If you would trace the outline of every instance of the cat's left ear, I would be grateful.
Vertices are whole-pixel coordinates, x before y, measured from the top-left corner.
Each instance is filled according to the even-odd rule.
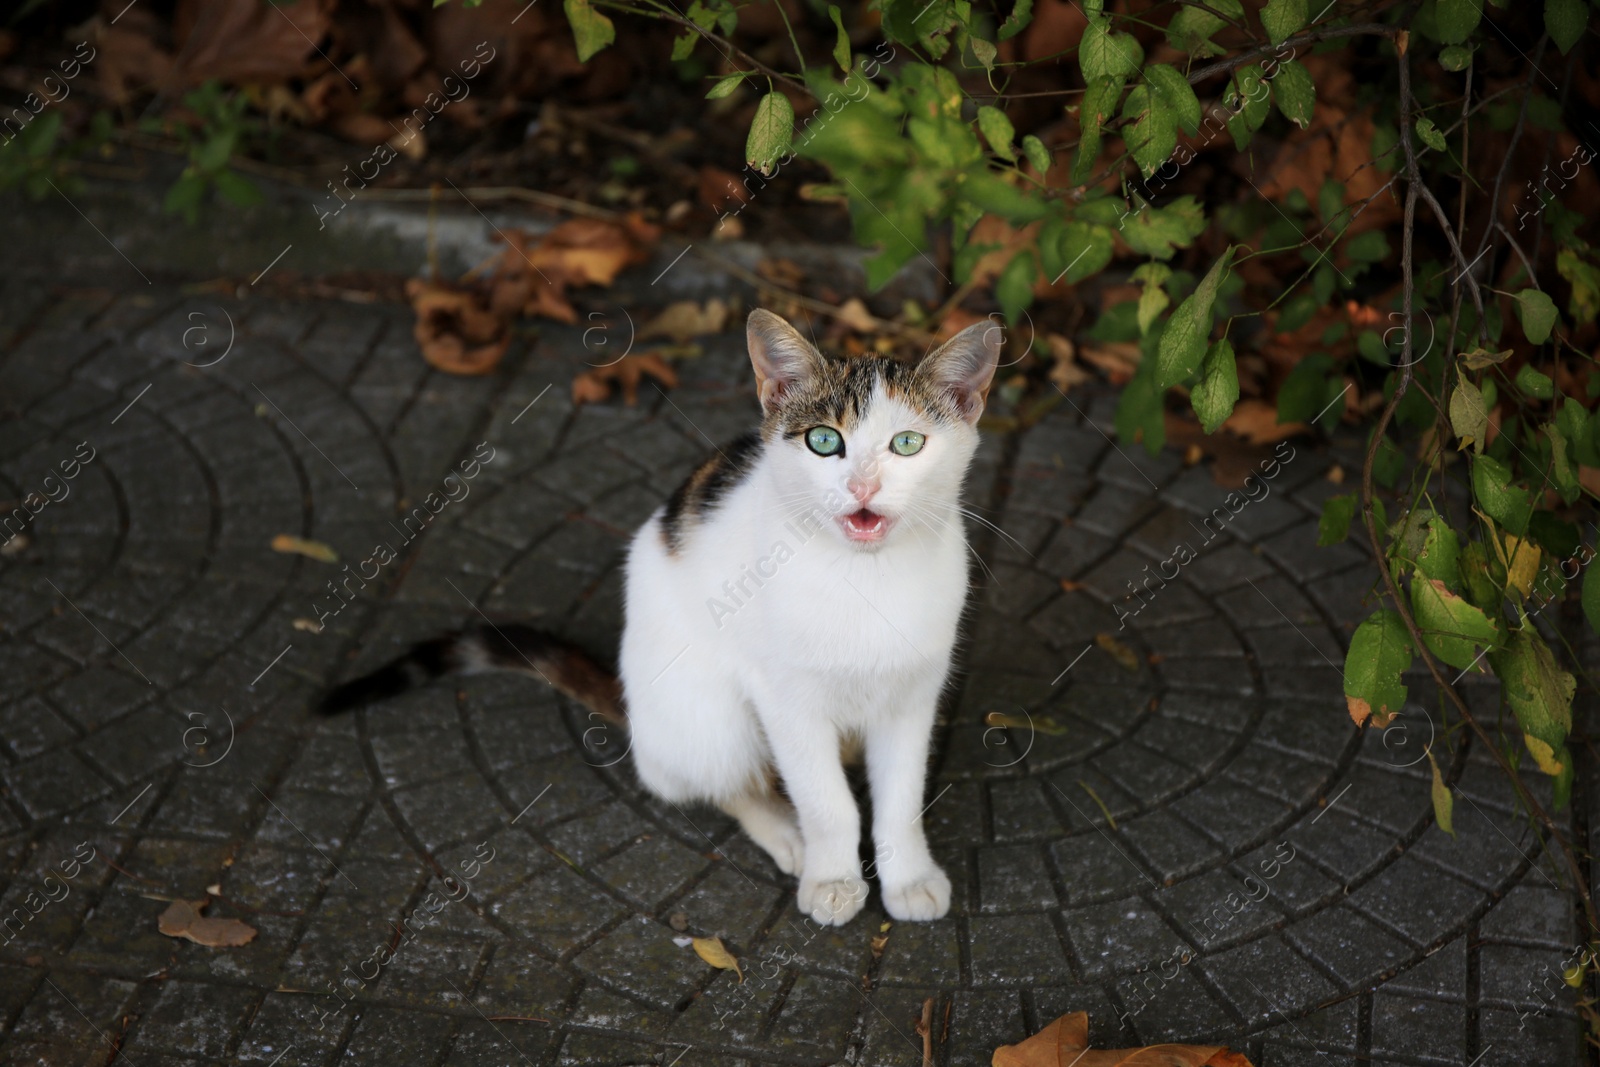
[[[970,424],[975,424],[983,410],[987,394],[997,367],[1004,338],[1003,327],[986,319],[964,329],[922,360],[918,367],[918,375],[955,400],[964,419]]]
[[[765,309],[752,310],[747,321],[747,339],[749,354],[756,377],[761,406],[769,414],[776,409],[785,393],[817,372],[823,359],[810,343],[783,318]]]

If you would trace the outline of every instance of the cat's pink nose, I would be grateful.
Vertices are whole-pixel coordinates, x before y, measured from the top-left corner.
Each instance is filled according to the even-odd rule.
[[[850,478],[847,482],[847,488],[862,507],[866,507],[882,486],[875,482],[871,482]]]

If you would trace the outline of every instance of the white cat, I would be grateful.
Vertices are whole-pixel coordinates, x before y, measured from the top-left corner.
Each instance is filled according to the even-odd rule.
[[[799,876],[798,908],[820,924],[843,924],[858,913],[868,896],[860,860],[860,815],[844,772],[845,753],[863,746],[872,802],[874,861],[888,914],[902,920],[936,920],[949,910],[951,882],[929,854],[921,819],[931,733],[969,584],[959,492],[979,440],[976,423],[996,367],[1002,331],[988,322],[969,327],[914,366],[879,357],[825,357],[779,316],[759,309],[749,317],[747,336],[764,416],[760,428],[704,463],[638,531],[629,550],[619,682],[560,641],[520,626],[485,627],[419,645],[410,656],[332,693],[323,708],[331,711],[395,692],[451,669],[528,669],[619,722],[625,704],[634,764],[645,787],[671,803],[710,802],[732,815],[784,872]]]

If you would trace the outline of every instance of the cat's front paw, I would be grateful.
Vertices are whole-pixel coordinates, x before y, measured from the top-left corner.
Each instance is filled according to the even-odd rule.
[[[883,885],[884,908],[893,919],[904,921],[930,921],[944,917],[950,908],[951,882],[939,867],[932,867],[922,876],[912,881],[894,886]]]
[[[866,884],[858,878],[853,878],[816,882],[802,878],[797,897],[798,908],[819,925],[842,926],[858,914],[865,902],[868,892]]]

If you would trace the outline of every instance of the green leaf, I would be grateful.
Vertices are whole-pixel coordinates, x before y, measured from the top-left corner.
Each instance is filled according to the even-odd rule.
[[[1197,6],[1184,5],[1173,17],[1166,31],[1168,43],[1177,50],[1202,57],[1206,57],[1223,54],[1225,50],[1211,41],[1210,37],[1228,23],[1213,12],[1218,12],[1237,20],[1243,20],[1243,9],[1238,0],[1213,0],[1207,5],[1211,10]]]
[[[1557,319],[1557,310],[1551,298],[1545,293],[1536,289],[1527,289],[1514,295],[1519,321],[1528,340],[1535,344],[1542,344],[1548,339]]]
[[[1157,455],[1165,442],[1165,426],[1162,390],[1157,387],[1152,376],[1147,374],[1136,374],[1124,388],[1115,410],[1115,424],[1119,440],[1126,444],[1142,443],[1151,456]]]
[[[1591,566],[1586,568],[1581,589],[1581,603],[1584,614],[1592,630],[1600,634],[1600,567]]]
[[[1137,318],[1140,336],[1147,334],[1154,321],[1170,303],[1170,298],[1161,283],[1171,274],[1170,268],[1160,262],[1142,264],[1132,275],[1133,280],[1143,282],[1143,288],[1137,305]]]
[[[579,62],[586,62],[594,55],[614,42],[615,30],[611,19],[593,8],[589,0],[563,0],[563,7],[573,31]]]
[[[1188,247],[1205,229],[1207,222],[1203,209],[1193,195],[1184,195],[1163,208],[1155,208],[1139,199],[1140,209],[1120,220],[1120,228],[1123,239],[1133,251],[1162,260],[1170,259],[1177,248]]]
[[[1457,45],[1465,42],[1482,18],[1482,0],[1438,0],[1435,11],[1435,24],[1438,38],[1442,44]]]
[[[1216,261],[1191,295],[1185,298],[1174,311],[1161,338],[1158,350],[1155,379],[1158,388],[1164,390],[1188,378],[1198,370],[1206,350],[1206,340],[1211,330],[1213,309],[1219,287],[1227,274],[1234,250],[1230,245],[1223,255]]]
[[[1550,377],[1536,370],[1531,365],[1524,365],[1517,373],[1515,381],[1519,389],[1531,396],[1538,399],[1549,400],[1553,398],[1553,382]]]
[[[1460,582],[1459,561],[1460,551],[1458,537],[1445,519],[1436,517],[1430,521],[1427,535],[1421,550],[1417,555],[1416,563],[1419,574],[1424,578],[1442,582],[1452,588]]]
[[[1441,830],[1453,836],[1453,797],[1450,790],[1444,781],[1439,766],[1432,753],[1430,748],[1426,750],[1431,770],[1431,796],[1436,822]]]
[[[1103,77],[1125,79],[1138,73],[1144,57],[1143,48],[1132,35],[1111,32],[1111,20],[1103,15],[1091,15],[1079,45],[1079,61],[1086,85],[1092,79]]]
[[[747,137],[746,156],[749,164],[763,174],[769,173],[778,159],[790,150],[794,119],[793,107],[781,92],[773,91],[763,96],[758,106]]]
[[[1020,33],[1031,23],[1033,15],[1033,0],[1018,0],[1011,14],[1000,26],[997,36],[1000,41],[1008,40]]]
[[[1050,202],[1019,188],[995,174],[983,170],[968,175],[960,188],[962,196],[970,202],[1009,221],[1025,223],[1046,217],[1053,210]]]
[[[264,198],[258,187],[251,181],[233,170],[224,170],[212,176],[218,193],[226,200],[235,206],[246,207],[261,203]]]
[[[1200,380],[1191,391],[1191,404],[1202,425],[1204,433],[1213,434],[1231,414],[1239,397],[1239,388],[1235,351],[1225,336],[1217,340],[1207,350],[1200,369]]]
[[[1038,269],[1031,253],[1025,250],[1013,256],[999,275],[995,287],[995,296],[1008,323],[1014,326],[1019,322],[1021,313],[1033,301],[1033,285],[1038,276]]]
[[[995,107],[986,105],[978,107],[977,116],[977,123],[992,151],[1008,162],[1015,162],[1016,156],[1012,146],[1015,135],[1014,126],[1004,112]]]
[[[731,95],[745,79],[752,75],[754,71],[740,71],[719,79],[706,94],[706,99],[720,99]]]
[[[1024,137],[1021,143],[1024,154],[1028,161],[1039,174],[1042,179],[1049,171],[1052,161],[1051,153],[1048,148],[1037,136],[1030,134]]]
[[[1123,78],[1103,77],[1086,79],[1086,89],[1079,108],[1080,142],[1073,166],[1071,180],[1077,182],[1086,181],[1100,152],[1101,132],[1104,121],[1115,113],[1123,86]]]
[[[1475,453],[1481,453],[1489,421],[1487,409],[1480,391],[1458,368],[1458,385],[1451,395],[1449,403],[1449,413],[1452,429],[1460,440],[1459,448],[1464,449],[1470,446]]]
[[[1570,248],[1560,248],[1557,253],[1557,269],[1559,274],[1570,283],[1571,291],[1568,308],[1573,318],[1579,321],[1588,321],[1600,316],[1600,269],[1584,258],[1578,250]],[[1591,378],[1592,383],[1600,378]]]
[[[1264,69],[1258,64],[1251,64],[1234,71],[1233,84],[1224,92],[1224,103],[1231,113],[1226,123],[1238,149],[1242,151],[1246,147],[1253,132],[1261,127],[1271,110],[1271,83],[1266,79]]]
[[[1511,472],[1505,464],[1489,455],[1480,455],[1471,462],[1471,472],[1474,494],[1483,511],[1504,529],[1519,537],[1525,536],[1532,511],[1532,504],[1528,490],[1511,483]]]
[[[1040,241],[1041,261],[1048,279],[1054,284],[1064,278],[1071,285],[1104,269],[1114,255],[1113,232],[1109,227],[1075,220],[1066,223],[1059,231],[1054,241]]]
[[[1361,623],[1353,634],[1345,662],[1343,687],[1351,717],[1359,727],[1371,717],[1376,726],[1383,726],[1404,706],[1408,693],[1399,676],[1411,665],[1414,653],[1410,638],[1398,613],[1391,610],[1380,610]]]
[[[1446,71],[1457,72],[1465,69],[1471,61],[1473,50],[1470,46],[1452,45],[1442,50],[1440,54],[1440,64]]]
[[[1272,44],[1277,45],[1292,35],[1306,24],[1309,18],[1308,0],[1270,0],[1260,11],[1260,18]]]
[[[847,76],[851,70],[851,46],[849,37],[843,21],[842,14],[838,6],[834,4],[828,4],[827,11],[829,16],[836,28],[836,39],[832,54],[835,61]]]
[[[195,222],[198,216],[198,209],[206,187],[205,179],[191,168],[186,168],[166,193],[163,203],[164,210],[171,214],[181,214],[191,223]]]
[[[1442,152],[1447,150],[1447,144],[1443,134],[1432,120],[1426,116],[1419,116],[1415,123],[1415,129],[1420,139],[1430,148]]]
[[[1273,98],[1282,114],[1301,128],[1309,126],[1313,114],[1315,99],[1315,87],[1310,72],[1295,60],[1288,60],[1281,64],[1273,81]]]
[[[1544,12],[1546,29],[1564,56],[1582,36],[1586,26],[1587,10],[1582,0],[1546,0]]]
[[[1480,657],[1476,646],[1495,647],[1500,643],[1500,633],[1496,625],[1482,610],[1448,589],[1441,580],[1418,577],[1412,581],[1411,598],[1415,619],[1425,645],[1441,660],[1460,669],[1480,667]]]
[[[1334,371],[1332,360],[1325,353],[1314,353],[1297,363],[1281,385],[1278,396],[1278,424],[1320,419],[1326,424],[1329,417],[1335,422],[1342,415],[1343,407],[1335,402],[1345,389],[1340,378]]]
[[[1513,354],[1513,349],[1508,349],[1492,353],[1480,347],[1461,354],[1459,358],[1463,367],[1468,370],[1479,370],[1503,362]]]
[[[1144,68],[1144,78],[1151,91],[1152,101],[1157,102],[1173,116],[1173,121],[1191,135],[1198,133],[1201,117],[1201,105],[1187,79],[1174,67],[1164,64],[1150,64]]]
[[[1174,114],[1160,101],[1152,98],[1150,88],[1143,83],[1132,88],[1124,101],[1122,117],[1129,122],[1122,129],[1123,140],[1147,179],[1170,158],[1177,144],[1177,131]]]
[[[968,42],[974,56],[982,67],[987,71],[992,72],[998,53],[997,45],[974,35],[969,35]]]
[[[700,34],[692,30],[686,30],[682,35],[674,39],[674,43],[670,58],[675,62],[688,59],[692,53],[696,44],[700,39]]]
[[[1358,508],[1358,500],[1356,494],[1343,494],[1331,497],[1325,500],[1319,521],[1317,543],[1319,547],[1331,546],[1347,540],[1350,525]]]
[[[1576,688],[1573,676],[1560,668],[1550,650],[1533,626],[1524,619],[1523,625],[1510,634],[1504,649],[1489,654],[1490,661],[1501,683],[1502,692],[1525,736],[1529,749],[1544,770],[1559,778],[1570,765],[1570,754],[1565,753],[1566,741],[1571,731],[1571,703]]]
[[[1388,257],[1390,249],[1387,239],[1381,230],[1374,229],[1362,233],[1352,238],[1346,246],[1346,252],[1350,258],[1359,262],[1380,262]]]

